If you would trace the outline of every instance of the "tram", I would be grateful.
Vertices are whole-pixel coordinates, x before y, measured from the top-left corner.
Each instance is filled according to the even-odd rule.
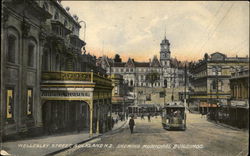
[[[168,130],[173,129],[187,130],[186,129],[186,118],[185,107],[183,103],[181,102],[174,102],[166,104],[165,104],[163,109],[162,110],[162,122],[163,128]]]

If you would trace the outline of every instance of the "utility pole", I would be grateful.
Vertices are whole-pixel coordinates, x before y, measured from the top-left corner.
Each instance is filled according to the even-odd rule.
[[[185,69],[184,73],[185,71],[184,76],[184,106],[186,109],[186,91],[187,77],[187,71],[186,62],[185,65]]]
[[[172,87],[173,85],[172,91],[172,97],[171,98],[173,103],[174,99],[174,95],[173,94],[174,94],[175,80],[175,73],[176,75],[175,70],[174,68],[174,75],[173,73],[174,78],[173,76],[174,81],[173,79],[173,83]]]

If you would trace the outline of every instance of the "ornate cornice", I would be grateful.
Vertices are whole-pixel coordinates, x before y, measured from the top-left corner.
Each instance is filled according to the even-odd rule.
[[[21,24],[21,28],[23,37],[28,37],[30,30],[31,24],[28,22],[29,21],[24,18],[26,17],[23,17],[23,20]]]
[[[4,24],[8,21],[10,12],[7,8],[4,7],[3,10],[1,17],[1,19],[4,23],[2,24]]]

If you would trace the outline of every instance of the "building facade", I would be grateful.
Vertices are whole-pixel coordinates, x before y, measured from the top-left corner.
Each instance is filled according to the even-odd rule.
[[[220,52],[215,52],[209,56],[205,54],[204,58],[195,64],[192,65],[189,70],[191,75],[190,80],[192,86],[190,96],[190,107],[197,109],[201,112],[208,112],[210,108],[211,110],[223,105],[227,105],[227,101],[231,95],[230,83],[231,73],[238,69],[242,69],[249,68],[249,58],[233,57],[228,57]]]
[[[79,38],[80,24],[76,15],[71,16],[69,7],[63,8],[60,1],[52,0],[37,1],[29,0],[16,0],[3,1],[3,13],[1,19],[2,23],[1,36],[1,126],[1,133],[5,136],[9,136],[21,133],[39,133],[43,132],[52,133],[70,130],[81,130],[85,128],[89,129],[90,136],[94,132],[98,133],[110,129],[109,123],[111,118],[111,90],[112,92],[111,80],[107,78],[104,70],[99,67],[95,66],[96,57],[81,52],[86,43]]]
[[[98,59],[98,65],[105,69],[109,75],[118,74],[122,75],[126,83],[131,87],[161,87],[172,88],[184,85],[184,68],[178,67],[178,61],[171,58],[170,45],[169,41],[165,37],[162,41],[160,45],[160,60],[155,56],[147,62],[138,62],[131,58],[129,58],[127,62],[123,62],[118,59],[111,59],[105,56]],[[147,75],[151,73],[157,73],[159,79],[158,79],[152,83],[147,80]]]
[[[225,107],[224,110],[227,110],[226,113],[228,117],[224,121],[229,124],[233,126],[235,126],[239,128],[249,128],[249,80],[249,69],[239,69],[239,70],[232,73],[232,77],[230,79],[231,97],[228,102],[228,106]]]

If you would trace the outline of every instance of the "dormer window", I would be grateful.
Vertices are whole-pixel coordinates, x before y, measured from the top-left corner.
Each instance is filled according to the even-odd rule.
[[[57,20],[59,19],[59,15],[58,12],[55,12],[54,19]]]
[[[64,25],[66,28],[68,24],[68,23],[66,19],[65,18]]]

